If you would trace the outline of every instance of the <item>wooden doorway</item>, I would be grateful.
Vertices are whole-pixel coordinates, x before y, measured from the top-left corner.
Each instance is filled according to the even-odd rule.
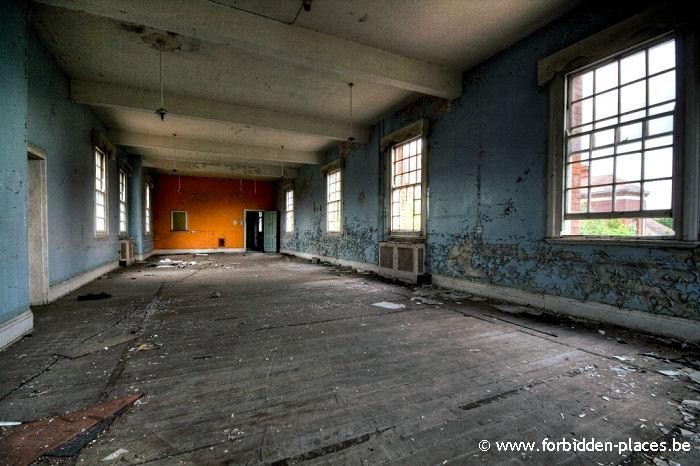
[[[40,305],[48,302],[48,194],[46,164],[46,157],[44,152],[30,145],[28,149],[27,195],[28,272],[30,305]]]
[[[249,251],[270,252],[277,252],[278,244],[277,211],[250,210],[246,209],[244,213],[245,218],[244,233],[245,250]]]

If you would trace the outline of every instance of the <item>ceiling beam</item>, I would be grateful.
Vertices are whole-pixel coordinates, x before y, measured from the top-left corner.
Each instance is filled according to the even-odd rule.
[[[145,156],[143,159],[143,167],[150,168],[172,175],[179,174],[187,176],[205,176],[250,179],[278,179],[282,178],[282,172],[280,167],[270,165],[233,162],[224,162],[220,163],[205,161],[179,161],[176,167],[176,171],[173,171],[173,161],[163,158]],[[295,178],[297,175],[297,169],[290,167],[284,167],[284,178]]]
[[[140,148],[172,150],[174,154],[173,158],[177,158],[177,151],[190,155],[194,154],[198,158],[221,161],[230,161],[253,160],[271,162],[282,162],[302,164],[319,164],[321,160],[321,154],[314,152],[293,150],[277,148],[236,144],[223,142],[182,138],[171,136],[162,136],[120,131],[111,131],[108,138],[112,144],[133,148]]]
[[[461,72],[403,56],[295,25],[291,26],[233,9],[215,2],[184,0],[121,0],[117,2],[110,0],[37,0],[41,3],[84,12],[90,14],[147,26],[250,52],[256,54],[339,75],[346,81],[365,80],[415,92],[451,99],[461,96]]]
[[[346,141],[350,135],[350,123],[329,121],[329,120],[251,107],[239,106],[223,102],[180,95],[166,94],[165,102],[168,112],[173,115],[247,125],[254,127],[311,135],[335,141]],[[159,92],[110,83],[78,80],[71,80],[71,97],[74,102],[99,107],[136,109],[153,113],[161,105]],[[366,143],[369,139],[369,128],[353,124],[352,131],[357,142]]]

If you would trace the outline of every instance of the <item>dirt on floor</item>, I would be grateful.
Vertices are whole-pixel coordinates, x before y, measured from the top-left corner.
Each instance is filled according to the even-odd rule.
[[[74,456],[42,456],[40,463],[83,464],[296,464],[644,464],[700,464],[700,437],[697,424],[700,405],[700,358],[696,347],[679,342],[564,318],[431,286],[406,286],[361,273],[278,255],[250,254],[162,256],[109,274],[50,305],[34,308],[35,331],[0,354],[0,421],[28,422],[77,410],[132,393],[143,395]]]

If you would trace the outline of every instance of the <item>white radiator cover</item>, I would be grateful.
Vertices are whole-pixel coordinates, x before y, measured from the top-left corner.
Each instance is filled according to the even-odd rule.
[[[135,260],[135,245],[133,239],[124,239],[119,241],[119,261],[120,265],[129,266],[133,264]]]
[[[382,241],[379,244],[379,274],[386,277],[392,278],[411,283],[416,284],[419,276],[425,273],[425,243],[408,242]]]

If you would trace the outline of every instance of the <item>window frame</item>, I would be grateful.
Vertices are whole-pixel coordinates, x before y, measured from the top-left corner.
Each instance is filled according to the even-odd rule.
[[[427,151],[427,139],[423,133],[419,135],[406,138],[397,143],[390,146],[388,150],[387,170],[387,233],[390,238],[394,239],[409,238],[407,239],[425,238],[427,218],[427,159],[426,155]],[[420,155],[421,165],[421,179],[419,183],[412,184],[411,186],[421,185],[420,230],[394,230],[392,225],[393,219],[393,191],[400,188],[393,187],[394,148],[399,147],[415,140],[420,140],[421,144],[421,151]]]
[[[284,191],[285,199],[285,234],[290,235],[294,233],[295,222],[294,213],[295,207],[294,188],[288,188]],[[290,192],[291,194],[291,204],[292,208],[293,209],[289,210],[289,202]],[[291,217],[291,223],[289,222]]]
[[[325,175],[326,193],[326,233],[330,235],[340,235],[343,230],[344,225],[343,218],[343,200],[344,174],[342,168],[338,167],[327,171]],[[330,190],[329,189],[330,176],[338,172],[339,180],[339,189],[338,187],[339,199],[336,201],[329,201]],[[329,204],[338,202],[338,230],[331,230],[329,227],[330,218],[328,214],[329,210]]]
[[[541,60],[538,64],[538,83],[542,85],[549,84],[549,101],[550,105],[548,151],[547,223],[546,236],[547,242],[580,243],[603,243],[652,246],[669,246],[693,247],[698,244],[699,194],[698,133],[692,126],[698,122],[697,86],[693,85],[700,75],[697,62],[698,38],[694,25],[676,24],[677,12],[670,12],[663,8],[651,9],[585,39]],[[676,62],[676,105],[674,111],[674,147],[672,209],[674,236],[645,237],[562,235],[566,203],[565,196],[566,179],[565,158],[567,154],[564,133],[566,126],[568,96],[567,83],[569,74],[606,61],[671,37],[675,38]],[[649,23],[657,25],[662,24],[662,28],[648,28]]]
[[[129,229],[128,206],[128,176],[126,171],[122,169],[119,169],[119,234],[122,238],[128,236]],[[122,222],[121,218],[122,210],[123,206],[124,220],[124,228],[122,231]]]
[[[93,174],[95,175],[93,179],[93,197],[94,209],[93,213],[94,233],[95,238],[105,238],[109,237],[109,205],[108,198],[109,194],[108,183],[108,157],[106,153],[96,146],[93,146]],[[97,226],[98,212],[98,208],[97,197],[98,193],[102,194],[104,203],[102,207],[104,218],[104,229],[99,231]],[[98,156],[100,159],[101,177],[100,181],[103,189],[98,189],[97,184],[97,178],[96,173],[98,161]]]
[[[429,181],[430,171],[428,166],[430,151],[428,143],[428,137],[430,129],[429,119],[421,118],[383,136],[380,141],[380,151],[382,158],[382,172],[383,182],[381,188],[381,194],[384,201],[383,211],[384,225],[384,236],[387,240],[403,242],[422,242],[426,240],[427,234],[427,224],[429,213],[430,190]],[[422,151],[421,156],[422,176],[421,191],[421,232],[392,232],[392,171],[393,147],[417,138],[421,138]]]
[[[187,210],[171,210],[170,213],[171,226],[170,231],[173,232],[185,232],[189,231],[189,215]],[[177,213],[184,213],[185,215],[185,228],[183,229],[175,229],[174,226],[174,214],[176,214]]]

